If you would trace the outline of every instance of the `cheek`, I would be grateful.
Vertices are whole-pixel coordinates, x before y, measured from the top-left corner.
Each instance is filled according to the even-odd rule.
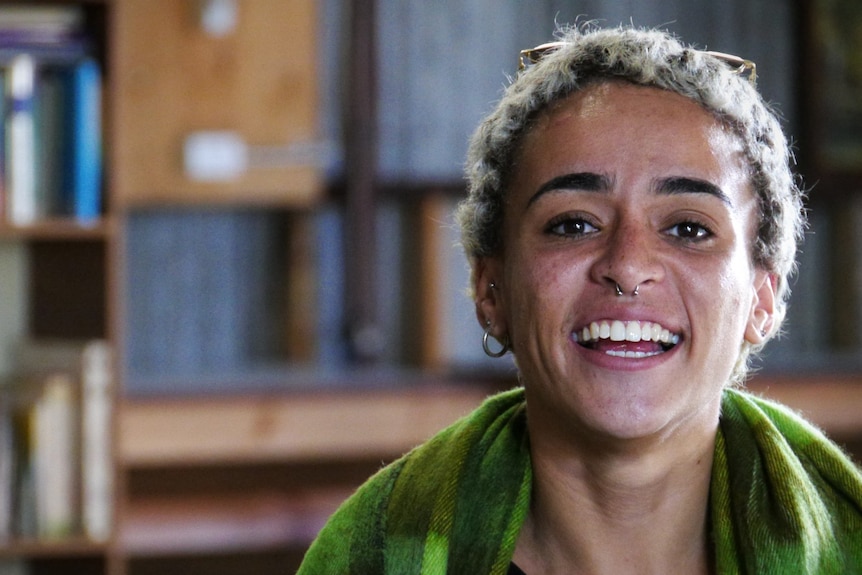
[[[722,332],[726,336],[741,340],[749,312],[752,276],[747,258],[737,258],[736,265],[729,266],[720,277],[718,282],[705,288],[707,304],[716,316],[716,329]]]
[[[526,332],[535,330],[537,326],[548,328],[559,324],[561,319],[566,316],[565,309],[575,296],[579,285],[583,284],[583,271],[579,273],[578,268],[565,258],[531,253],[523,253],[507,258],[506,278],[509,283],[510,321],[513,330],[518,331],[513,336],[526,336]]]
[[[557,300],[576,289],[579,284],[578,279],[583,282],[582,273],[569,256],[559,254],[525,250],[521,253],[509,259],[512,264],[508,266],[507,273],[510,283],[517,295],[516,299],[528,305],[537,304],[542,301],[551,300]]]

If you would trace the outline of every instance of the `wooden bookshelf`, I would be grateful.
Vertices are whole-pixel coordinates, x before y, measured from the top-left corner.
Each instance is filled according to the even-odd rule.
[[[70,140],[54,131],[55,140],[38,140],[33,165],[39,184],[31,198],[35,208],[23,225],[13,225],[7,201],[13,193],[28,197],[25,189],[12,188],[7,179],[10,164],[4,155],[3,216],[0,225],[0,241],[10,253],[18,253],[24,265],[14,271],[23,293],[4,292],[4,298],[13,299],[24,318],[17,329],[4,329],[0,341],[5,355],[14,356],[12,345],[21,340],[39,338],[104,339],[109,333],[109,253],[116,238],[117,224],[105,199],[103,182],[93,177],[86,189],[87,194],[101,192],[102,214],[83,220],[68,215],[80,206],[76,194],[85,188],[72,186],[63,160],[69,156]],[[43,90],[33,104],[42,115],[33,118],[33,131],[45,139],[52,133],[45,125],[48,116],[58,123],[81,117],[70,113],[64,104],[71,93],[65,78],[82,58],[98,60],[100,71],[105,69],[103,46],[106,30],[105,21],[108,5],[107,1],[38,3],[2,1],[1,7],[48,7],[65,20],[65,9],[81,6],[81,34],[91,39],[85,57],[70,43],[49,54],[35,50],[35,85]],[[30,573],[47,573],[63,568],[84,574],[104,573],[110,551],[110,542],[89,540],[76,519],[69,533],[37,538],[30,529],[13,530],[0,546],[0,559],[24,563]],[[26,139],[13,138],[6,129],[4,147],[8,152],[15,144],[25,149]],[[53,100],[48,97],[47,77],[52,82]],[[86,156],[88,165],[100,165],[93,156]],[[78,55],[67,60],[58,53]],[[20,49],[25,53],[33,49],[32,45]],[[4,85],[4,99],[9,96]],[[11,379],[13,374],[3,373]]]
[[[169,558],[294,550],[297,561],[327,519],[351,492],[384,463],[393,460],[477,406],[494,389],[487,385],[438,383],[397,387],[293,392],[220,397],[126,399],[120,403],[117,458],[126,476],[127,492],[117,545],[130,560]]]
[[[72,219],[53,218],[39,221],[27,226],[15,226],[7,224],[0,224],[0,239],[10,241],[30,241],[34,240],[43,241],[98,241],[107,240],[114,235],[116,227],[114,221],[106,218],[90,223],[82,223]]]
[[[109,340],[117,352],[116,398],[123,397],[123,347],[127,333],[125,310],[129,220],[147,209],[233,209],[251,207],[264,211],[302,211],[312,206],[323,196],[320,171],[303,146],[317,146],[316,3],[311,0],[238,2],[237,28],[225,37],[208,36],[200,27],[197,2],[110,0],[59,0],[51,2],[1,1],[0,5],[26,7],[49,4],[82,7],[86,31],[102,73],[104,160],[103,217],[84,223],[70,218],[46,217],[21,226],[0,223],[0,240],[26,262],[21,266],[24,316],[21,337]],[[154,510],[185,532],[180,516],[190,510],[193,523],[224,523],[240,509],[257,510],[257,519],[246,525],[261,525],[282,511],[305,518],[305,508],[321,508],[317,503],[297,507],[293,495],[253,495],[249,502],[230,492],[189,499],[189,507],[176,507],[177,499],[149,497],[134,488],[159,465],[147,467],[125,457],[118,445],[115,453],[114,531],[106,542],[94,542],[77,535],[54,540],[14,538],[0,544],[0,559],[22,561],[31,573],[145,574],[150,564],[134,565],[135,557],[176,556],[177,546],[167,540],[123,539],[127,533],[147,533],[145,525]],[[183,170],[182,140],[192,132],[230,129],[256,150],[255,162],[241,178],[207,182],[192,181]],[[284,251],[294,282],[284,288],[283,297],[295,302],[284,327],[289,351],[298,357],[310,354],[314,343],[295,335],[313,322],[312,310],[295,303],[308,295],[307,285],[315,280],[307,266],[304,229],[299,217],[290,216]],[[138,406],[128,411],[121,402],[111,421],[118,431],[137,421]],[[254,463],[215,454],[210,462],[198,461],[193,465],[207,471],[214,464],[238,468]],[[218,549],[179,537],[180,547],[194,554]],[[244,547],[241,530],[229,532],[231,550]],[[275,148],[288,152],[285,160],[273,163],[267,154]],[[166,412],[182,418],[183,409]],[[237,401],[238,411],[249,404]],[[161,465],[172,463],[169,454]]]

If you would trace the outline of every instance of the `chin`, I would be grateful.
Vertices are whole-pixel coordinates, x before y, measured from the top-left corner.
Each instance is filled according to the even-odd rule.
[[[573,412],[570,416],[579,421],[583,431],[591,432],[608,439],[633,440],[661,437],[687,426],[699,427],[717,424],[720,394],[716,394],[715,403],[700,394],[689,395],[678,389],[669,389],[660,385],[652,389],[640,378],[639,383],[622,385],[613,390],[605,386],[600,392],[584,398],[577,406],[569,405]]]

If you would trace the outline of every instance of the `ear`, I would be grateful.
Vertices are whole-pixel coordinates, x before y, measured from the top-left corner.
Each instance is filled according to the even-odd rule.
[[[483,329],[489,329],[490,334],[496,338],[504,337],[508,330],[506,318],[505,303],[502,291],[502,266],[499,259],[491,257],[479,258],[474,262],[473,273],[473,291],[477,319]]]
[[[753,287],[752,302],[747,326],[745,332],[745,340],[754,345],[762,344],[767,340],[775,325],[777,282],[775,275],[762,270],[756,270]]]

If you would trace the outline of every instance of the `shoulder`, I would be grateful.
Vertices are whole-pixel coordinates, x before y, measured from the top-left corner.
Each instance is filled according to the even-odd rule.
[[[383,573],[382,539],[385,528],[384,514],[393,485],[399,474],[404,463],[403,459],[385,467],[369,479],[350,497],[331,516],[306,553],[297,575],[336,575],[353,573],[376,572]]]
[[[862,486],[862,471],[843,449],[827,437],[825,433],[789,407],[739,389],[727,389],[722,403],[721,430],[730,448],[734,442],[741,448],[747,444],[756,449],[760,456],[768,460],[771,455],[783,461],[797,461],[811,473],[842,477],[849,484]],[[862,488],[855,495],[862,505]]]
[[[815,456],[817,460],[824,457],[837,460],[848,465],[850,470],[859,475],[859,469],[850,459],[825,433],[799,413],[784,405],[740,389],[727,389],[724,393],[722,405],[722,428],[727,433],[737,434],[744,433],[761,442],[769,441],[784,444],[799,456]]]
[[[862,538],[862,471],[843,450],[816,427],[790,408],[740,390],[728,389],[724,393],[713,475],[713,487],[727,495],[727,503],[740,524],[757,525],[758,538],[779,541],[789,549],[796,544],[799,555],[814,565],[830,564],[862,566],[862,548],[858,543]],[[824,568],[821,572],[833,572]]]
[[[307,553],[299,574],[304,575],[363,573],[384,573],[384,549],[393,542],[387,540],[388,534],[397,531],[399,535],[399,555],[420,553],[439,493],[458,480],[466,460],[476,461],[483,459],[482,453],[503,442],[510,445],[522,445],[526,431],[522,389],[516,389],[489,397],[479,407],[381,470],[360,487],[330,518]]]

